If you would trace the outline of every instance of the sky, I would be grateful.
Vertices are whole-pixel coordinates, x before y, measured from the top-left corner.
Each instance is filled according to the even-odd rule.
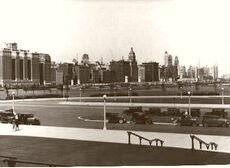
[[[91,62],[95,62],[103,58],[103,62],[108,63],[113,60],[127,59],[132,46],[135,52],[138,63],[153,61],[159,62],[162,66],[164,62],[164,52],[166,51],[174,57],[178,56],[181,65],[204,66],[211,66],[215,64],[219,65],[219,74],[230,74],[230,0],[106,0],[19,0],[0,0],[0,4],[1,8],[0,13],[0,48],[3,48],[5,42],[18,42],[18,48],[50,54],[52,61],[61,62],[71,62],[74,58],[80,61],[84,53],[88,54]]]

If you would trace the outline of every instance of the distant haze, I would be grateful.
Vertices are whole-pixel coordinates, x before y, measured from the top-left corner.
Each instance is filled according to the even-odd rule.
[[[113,60],[127,59],[131,47],[133,47],[136,54],[138,63],[150,61],[155,61],[163,64],[165,50],[174,57],[179,56],[180,65],[190,66],[189,65],[197,66],[200,62],[201,66],[211,66],[215,64],[219,65],[220,74],[230,74],[230,0],[126,0],[125,1],[119,0],[88,0],[84,1],[76,0],[0,0],[0,22],[1,20],[0,35],[1,47],[4,47],[4,42],[17,42],[20,49],[26,49],[32,51],[42,52],[50,54],[53,61],[60,62],[71,62],[78,54],[78,59],[81,60],[83,54],[88,53],[91,63],[102,58],[104,62],[109,62]]]

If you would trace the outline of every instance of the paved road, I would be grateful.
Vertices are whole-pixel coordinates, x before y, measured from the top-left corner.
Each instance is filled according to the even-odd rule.
[[[166,103],[116,103],[106,102],[106,106],[112,106],[117,107],[115,106],[122,107],[136,106],[149,107],[153,107],[170,108],[182,108],[186,109],[188,108],[188,104],[184,104]],[[208,108],[219,108],[230,109],[230,105],[228,104],[190,104],[190,107],[193,108],[207,109]],[[63,101],[59,103],[61,104],[72,105],[78,105],[95,106],[102,106],[105,104],[102,102],[75,102],[67,101]]]

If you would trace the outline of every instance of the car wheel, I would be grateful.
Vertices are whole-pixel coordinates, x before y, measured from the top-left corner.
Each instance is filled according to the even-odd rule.
[[[150,125],[151,123],[152,125],[152,121],[149,119],[150,120],[146,120],[145,123],[146,124]]]
[[[125,122],[121,119],[120,118],[119,123],[123,124],[121,123],[123,123]]]

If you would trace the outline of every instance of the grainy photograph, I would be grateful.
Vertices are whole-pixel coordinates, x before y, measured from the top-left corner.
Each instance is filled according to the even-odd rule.
[[[225,0],[87,0],[0,0],[0,19],[1,23],[0,34],[0,167],[33,167],[132,166],[228,166],[230,162],[230,29],[230,1]]]

